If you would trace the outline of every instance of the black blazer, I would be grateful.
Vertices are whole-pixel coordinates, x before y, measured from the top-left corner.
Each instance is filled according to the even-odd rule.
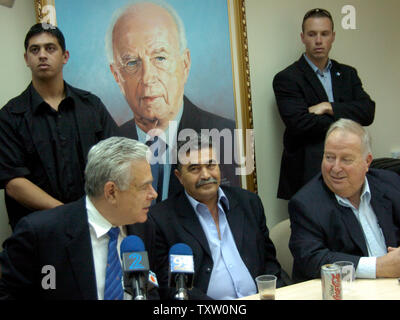
[[[21,219],[11,237],[4,242],[4,249],[0,254],[0,264],[2,268],[2,276],[0,280],[0,299],[80,300],[97,300],[97,289],[94,268],[94,263],[86,208],[85,203],[85,197],[77,201],[45,211],[35,212]],[[127,233],[137,235],[143,239],[148,253],[152,252],[151,248],[154,240],[154,229],[147,223],[127,226]],[[46,265],[54,266],[56,273],[56,289],[43,289],[41,283],[44,276],[41,269]]]
[[[193,208],[185,194],[182,192],[150,208],[150,218],[154,219],[156,230],[156,271],[160,287],[168,286],[168,254],[170,247],[177,243],[185,243],[193,250],[195,271],[194,280],[194,289],[190,298],[197,299],[207,299],[206,295],[213,265],[212,257],[206,236]],[[275,247],[270,239],[262,203],[259,197],[253,193],[237,187],[221,187],[229,200],[230,210],[225,213],[238,250],[253,279],[262,274],[272,274],[278,277],[278,286],[282,286],[281,269],[276,257]]]
[[[361,256],[369,256],[363,232],[359,223],[351,209],[338,204],[333,192],[330,191],[323,181],[321,173],[301,189],[289,202],[289,211],[292,231],[289,244],[290,249],[294,257],[293,274],[293,280],[302,281],[320,277],[320,269],[322,265],[344,260],[353,262],[356,269]],[[367,177],[371,193],[371,204],[383,233],[387,246],[398,247],[400,243],[400,176],[390,171],[370,168]]]
[[[374,121],[375,104],[363,89],[361,81],[355,68],[332,61],[331,75],[334,100],[332,104],[334,115],[317,115],[308,112],[308,107],[329,100],[319,79],[302,55],[300,59],[276,75],[273,81],[273,87],[279,112],[286,127],[283,139],[284,148],[282,156],[278,194],[278,198],[289,199],[307,182],[320,171],[325,135],[330,125],[340,118],[346,118],[354,120],[364,126],[370,125]]]
[[[184,96],[184,103],[182,116],[178,128],[178,133],[184,129],[192,129],[195,131],[200,133],[202,129],[217,129],[219,130],[228,129],[234,138],[235,122],[212,113],[203,110],[194,105],[189,99]],[[224,149],[221,140],[220,158],[221,166],[221,185],[230,185],[239,186],[240,184],[239,176],[234,174],[236,166],[233,164],[223,164],[224,154]],[[138,136],[134,119],[132,119],[120,126],[120,135],[137,140]],[[176,177],[174,173],[175,166],[171,165],[171,170],[168,195],[171,196],[171,195],[183,190],[181,185]],[[234,161],[233,154],[232,156],[232,161]]]

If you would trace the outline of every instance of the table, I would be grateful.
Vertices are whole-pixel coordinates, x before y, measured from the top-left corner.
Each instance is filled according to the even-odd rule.
[[[397,278],[386,278],[384,279],[356,279],[353,285],[353,288],[351,292],[343,294],[343,300],[400,300],[400,285]],[[276,289],[275,300],[322,300],[322,294],[321,279],[315,279]],[[257,294],[242,298],[240,300],[259,300],[259,294]]]

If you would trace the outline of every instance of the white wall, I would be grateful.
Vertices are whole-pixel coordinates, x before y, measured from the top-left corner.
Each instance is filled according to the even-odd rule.
[[[376,103],[375,121],[369,128],[373,141],[373,152],[375,157],[384,157],[389,156],[391,149],[400,149],[398,122],[400,115],[400,109],[397,105],[397,93],[400,88],[400,43],[399,38],[400,20],[398,16],[400,9],[400,1],[396,0],[274,0],[246,0],[246,10],[250,67],[254,121],[257,175],[259,194],[263,201],[269,227],[288,217],[287,202],[276,198],[282,148],[282,139],[284,127],[278,113],[272,88],[272,80],[275,74],[299,58],[305,49],[300,40],[301,24],[303,16],[309,9],[320,7],[330,10],[335,23],[336,39],[331,52],[331,57],[340,62],[356,67],[365,89]],[[344,30],[341,25],[342,16],[341,7],[350,4],[356,8],[356,30]]]
[[[287,217],[287,202],[276,198],[276,194],[282,145],[283,125],[276,108],[272,85],[273,75],[297,59],[304,50],[300,41],[301,23],[303,15],[308,9],[319,7],[327,8],[335,18],[336,40],[330,55],[339,61],[356,67],[367,91],[376,102],[376,118],[370,129],[373,138],[373,150],[376,157],[388,156],[391,149],[400,147],[397,121],[400,117],[400,109],[397,105],[397,92],[400,88],[400,46],[399,35],[400,23],[398,17],[400,10],[400,1],[393,0],[246,0],[248,38],[255,134],[257,170],[259,193],[263,201],[267,217],[269,228]],[[2,47],[0,63],[0,106],[4,105],[9,99],[19,94],[28,84],[31,78],[29,69],[25,65],[23,58],[23,43],[26,32],[35,22],[33,0],[17,0],[13,8],[0,7],[0,37],[2,41]],[[355,6],[357,15],[357,30],[342,30],[341,25],[341,8],[348,4]],[[2,192],[0,190],[0,245],[10,233]]]
[[[24,52],[24,39],[26,34],[29,29],[35,22],[35,16],[33,0],[17,0],[12,8],[0,6],[0,37],[1,41],[0,70],[0,107],[4,106],[11,98],[16,96],[22,92],[30,82],[31,76],[30,70],[26,66],[23,56]],[[10,234],[11,230],[8,223],[8,219],[4,203],[4,192],[0,189],[0,246]]]

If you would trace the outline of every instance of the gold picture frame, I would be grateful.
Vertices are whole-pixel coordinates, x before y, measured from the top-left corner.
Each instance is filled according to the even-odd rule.
[[[51,24],[56,26],[57,24],[56,15],[55,4],[55,0],[34,0],[34,6],[36,15],[36,19],[37,23],[41,22]]]
[[[251,173],[247,174],[241,181],[242,187],[257,193],[257,179],[254,150],[254,141],[252,133],[253,127],[253,118],[251,92],[250,72],[247,39],[247,30],[246,19],[245,0],[227,0],[228,8],[230,36],[231,40],[231,53],[234,81],[235,109],[237,128],[241,129],[241,142],[242,154],[246,156],[246,163],[252,167]],[[55,0],[34,0],[37,22],[49,23],[57,26]]]

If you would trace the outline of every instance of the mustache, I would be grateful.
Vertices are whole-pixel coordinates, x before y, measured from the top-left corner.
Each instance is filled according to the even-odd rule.
[[[196,188],[200,187],[204,185],[214,183],[214,184],[218,184],[218,180],[212,177],[209,178],[205,180],[203,179],[196,183]]]

